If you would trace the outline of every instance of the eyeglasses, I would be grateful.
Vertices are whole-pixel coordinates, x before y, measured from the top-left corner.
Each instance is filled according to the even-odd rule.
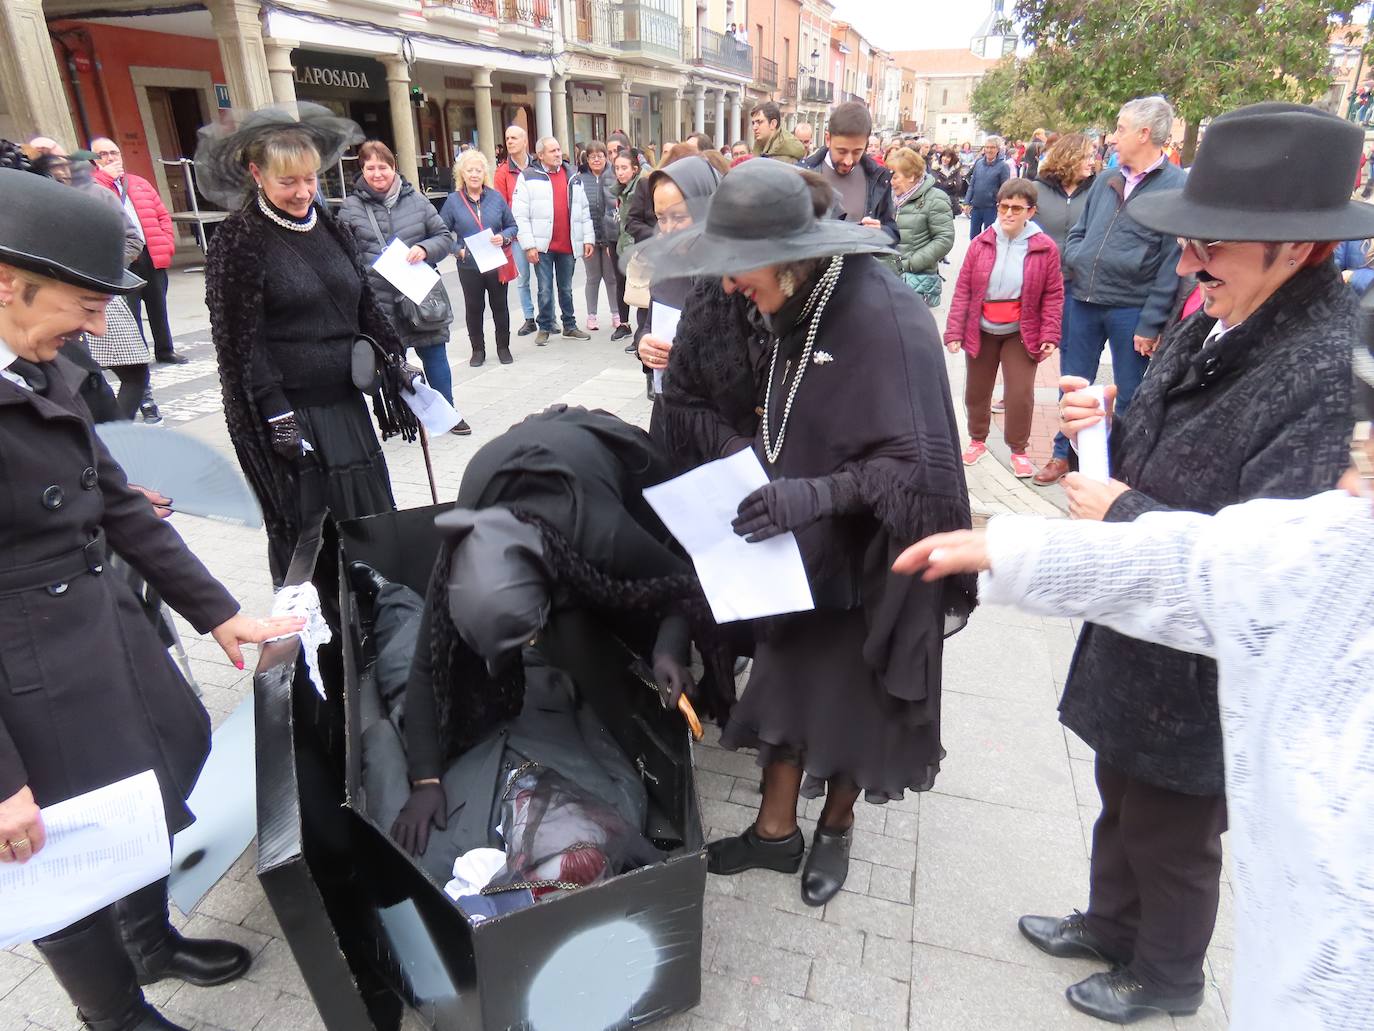
[[[1211,249],[1224,245],[1225,241],[1213,241],[1209,242],[1183,237],[1178,237],[1178,242],[1181,248],[1192,255],[1200,262],[1204,264],[1208,263],[1213,256]]]
[[[113,157],[119,156],[121,152],[117,147],[116,149],[100,150],[94,152],[97,158],[103,159]]]
[[[1020,214],[1030,210],[1029,206],[1001,203],[996,206],[1000,214]]]

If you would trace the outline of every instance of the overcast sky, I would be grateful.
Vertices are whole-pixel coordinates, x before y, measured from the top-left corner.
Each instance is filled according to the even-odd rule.
[[[951,3],[947,0],[834,0],[834,19],[852,23],[873,44],[887,50],[900,50],[966,47],[991,8],[990,0],[971,0]]]

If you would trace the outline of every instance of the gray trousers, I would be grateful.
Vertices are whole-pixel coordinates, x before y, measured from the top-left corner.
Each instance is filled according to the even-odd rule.
[[[615,266],[616,254],[614,245],[597,244],[591,256],[585,259],[585,288],[587,311],[591,316],[598,313],[598,297],[601,285],[604,282],[610,310],[613,314],[618,312],[618,290]]]

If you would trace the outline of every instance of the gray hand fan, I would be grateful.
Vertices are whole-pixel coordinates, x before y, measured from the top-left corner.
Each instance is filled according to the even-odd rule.
[[[97,434],[124,471],[130,483],[156,491],[171,499],[173,510],[178,513],[200,516],[254,528],[262,525],[261,514],[256,500],[235,465],[227,458],[199,439],[173,430],[130,422],[106,422],[96,426]]]

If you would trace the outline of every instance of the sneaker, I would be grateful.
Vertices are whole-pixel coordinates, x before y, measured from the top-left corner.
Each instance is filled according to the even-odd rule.
[[[1027,455],[1023,453],[1012,453],[1010,460],[1011,470],[1016,477],[1022,479],[1031,478],[1035,472],[1033,464]]]
[[[140,406],[140,413],[145,423],[152,424],[157,424],[162,423],[163,419],[156,403],[151,400],[145,400]]]
[[[545,346],[547,343],[551,335],[549,331],[539,330],[536,336],[536,346]]]
[[[449,432],[454,435],[461,436],[471,436],[472,430],[468,423],[464,420],[460,420]]]
[[[618,329],[621,325],[621,320],[617,312],[612,315],[612,329]]]
[[[537,322],[532,318],[527,318],[523,324],[517,332],[517,336],[526,336],[537,331]]]
[[[588,314],[586,321],[586,327],[588,331],[597,331],[599,328],[598,322],[596,314]]]
[[[611,335],[611,340],[616,341],[632,335],[632,329],[628,323],[619,323]]]
[[[987,448],[984,442],[980,441],[971,441],[964,450],[962,454],[963,463],[967,466],[972,466],[987,454]]]
[[[997,414],[1005,414],[1005,406],[1004,399],[1000,398],[992,400],[990,407],[992,413]]]
[[[585,340],[590,340],[589,334],[581,330],[574,324],[569,328],[565,328],[562,335],[566,338]]]

